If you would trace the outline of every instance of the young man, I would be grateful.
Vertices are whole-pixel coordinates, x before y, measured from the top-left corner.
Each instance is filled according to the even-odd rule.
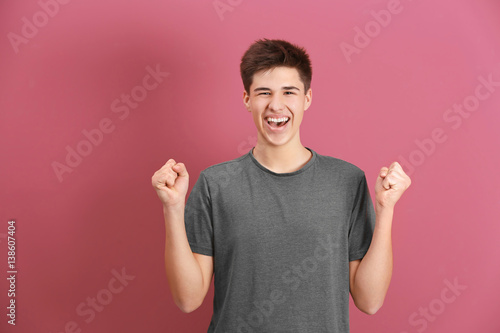
[[[202,171],[185,204],[189,178],[185,165],[170,159],[151,179],[163,205],[166,229],[165,261],[167,276],[174,300],[183,312],[192,312],[201,305],[214,277],[213,315],[207,332],[349,332],[349,291],[358,309],[368,314],[375,314],[383,303],[392,275],[391,229],[394,205],[412,182],[397,162],[380,170],[375,186],[376,204],[374,210],[364,171],[351,163],[332,157],[318,154],[312,149],[301,145],[299,130],[304,114],[312,102],[310,59],[304,49],[285,41],[264,39],[253,43],[243,56],[240,68],[244,86],[243,101],[257,128],[258,138],[255,147],[239,158],[211,166]]]

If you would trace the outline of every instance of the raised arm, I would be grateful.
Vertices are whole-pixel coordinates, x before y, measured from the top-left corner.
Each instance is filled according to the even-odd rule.
[[[152,183],[163,205],[163,210],[166,234],[165,239],[165,265],[168,282],[175,304],[185,313],[192,312],[201,305],[211,284],[213,273],[213,257],[192,252],[188,242],[184,220],[185,200],[189,183],[189,176],[184,163],[176,163],[174,159],[169,159],[166,164],[153,175]]]

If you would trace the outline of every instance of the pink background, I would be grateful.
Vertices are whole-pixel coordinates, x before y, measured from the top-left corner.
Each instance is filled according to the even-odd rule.
[[[55,6],[55,0],[29,1],[3,1],[0,5],[0,159],[0,273],[1,332],[206,332],[212,312],[213,285],[202,307],[190,314],[183,314],[172,301],[164,269],[164,224],[161,205],[151,184],[151,175],[171,157],[187,166],[190,176],[190,190],[205,167],[245,155],[256,142],[256,130],[250,114],[243,108],[239,61],[246,48],[257,38],[282,38],[306,47],[313,63],[313,102],[301,125],[302,145],[355,164],[365,171],[373,199],[377,171],[395,161],[401,162],[413,182],[397,205],[393,227],[394,273],[384,306],[374,317],[363,314],[351,303],[351,332],[500,332],[498,312],[500,183],[499,169],[500,45],[500,2],[493,0],[464,0],[420,1],[401,0],[398,7],[394,0],[374,1],[141,1],[73,1]],[[16,326],[7,325],[7,220],[16,219],[17,282],[16,287]],[[54,163],[66,164],[67,146],[87,154],[59,177],[53,167]],[[107,121],[107,131],[91,145],[82,131],[91,132]],[[148,69],[158,67],[165,77],[147,81],[149,92],[141,88]],[[119,96],[132,93],[140,100],[127,114]],[[92,316],[86,298],[97,298],[106,304]],[[119,284],[112,273],[123,269],[132,280]],[[469,103],[463,117],[449,108],[461,103]],[[498,85],[486,87],[478,78],[490,78]],[[348,44],[358,49],[348,56],[341,49]],[[453,293],[446,281],[464,286]],[[225,4],[226,11],[218,13],[213,4]],[[389,18],[379,13],[389,7],[394,11]],[[356,27],[369,35],[359,36]]]

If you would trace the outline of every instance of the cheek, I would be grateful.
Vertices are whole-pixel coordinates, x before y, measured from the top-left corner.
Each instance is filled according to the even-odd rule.
[[[260,105],[259,107],[259,102],[254,100],[250,100],[248,104],[249,107],[251,111],[255,113],[256,112],[258,112]]]
[[[300,102],[292,102],[287,104],[288,109],[293,113],[294,117],[299,117],[301,116],[301,112],[300,111],[302,108],[302,106]]]
[[[292,112],[299,112],[296,110],[299,110],[303,108],[304,106],[304,104],[302,100],[298,99],[295,99],[288,101],[287,106]]]
[[[255,110],[252,112],[252,116],[255,124],[258,125],[261,123],[261,115],[258,111],[257,113]]]

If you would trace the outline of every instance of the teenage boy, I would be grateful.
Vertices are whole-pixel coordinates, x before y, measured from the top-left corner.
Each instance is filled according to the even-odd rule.
[[[398,162],[394,162],[388,167],[382,167],[375,184],[376,202],[374,209],[363,170],[346,161],[317,153],[301,144],[299,130],[304,114],[312,102],[311,80],[312,71],[309,57],[304,49],[285,41],[263,39],[252,44],[242,58],[240,67],[244,88],[243,101],[257,128],[258,136],[256,145],[246,154],[236,159],[211,166],[202,171],[185,203],[190,178],[184,164],[171,159],[152,176],[152,183],[163,205],[166,230],[165,264],[168,281],[175,303],[185,313],[192,312],[201,305],[214,278],[213,314],[207,332],[343,332],[349,332],[349,292],[360,311],[374,315],[382,305],[391,280],[393,260],[392,255],[391,230],[394,206],[411,182]]]

